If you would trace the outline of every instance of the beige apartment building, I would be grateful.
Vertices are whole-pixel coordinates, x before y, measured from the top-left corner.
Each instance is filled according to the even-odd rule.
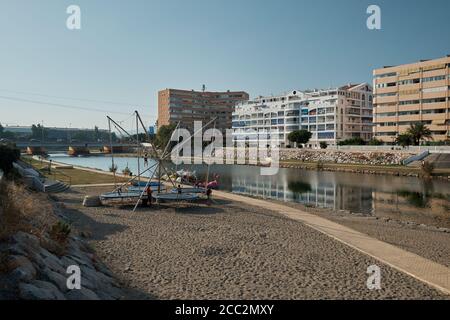
[[[433,141],[443,141],[450,138],[450,56],[438,59],[422,61],[415,63],[379,69],[374,70],[374,125],[373,129],[375,138],[388,143],[394,142],[398,134],[404,133],[412,123],[422,122],[432,131]]]
[[[217,118],[215,127],[223,131],[231,128],[232,120],[232,113],[236,104],[249,99],[249,95],[245,92],[241,91],[235,92],[230,91],[222,92],[214,92],[187,90],[166,89],[158,92],[158,119],[157,126],[160,127],[164,125],[180,123],[180,128],[186,128],[193,133],[194,121],[201,121],[205,125],[214,118]]]

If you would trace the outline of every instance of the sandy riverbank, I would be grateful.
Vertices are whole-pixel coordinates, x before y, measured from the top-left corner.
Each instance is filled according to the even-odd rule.
[[[57,201],[64,204],[63,212],[74,226],[90,235],[89,240],[103,259],[125,283],[151,297],[171,299],[345,299],[415,298],[434,299],[446,297],[439,292],[422,283],[340,243],[300,223],[281,216],[273,212],[261,210],[249,205],[217,199],[211,206],[199,205],[188,207],[161,207],[150,209],[141,208],[134,214],[129,208],[113,207],[85,208],[80,205],[84,194],[94,194],[107,190],[103,188],[78,189],[56,196]],[[369,291],[366,286],[366,268],[377,263],[382,269],[382,291]]]
[[[377,239],[383,241],[441,264],[450,267],[450,239],[449,224],[450,216],[442,217],[437,223],[446,228],[442,228],[426,224],[431,218],[425,211],[422,216],[407,217],[407,215],[395,218],[370,216],[354,213],[347,211],[338,211],[330,209],[308,207],[299,203],[285,202],[274,200],[266,200],[272,202],[281,204],[307,212],[319,215],[327,219],[368,235]]]

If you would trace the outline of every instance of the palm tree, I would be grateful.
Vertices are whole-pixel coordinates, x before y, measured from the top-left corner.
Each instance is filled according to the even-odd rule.
[[[416,145],[420,145],[421,140],[426,139],[433,139],[431,130],[422,123],[416,123],[410,125],[410,128],[408,128],[407,133],[411,138],[415,146]]]
[[[410,134],[405,133],[403,134],[398,135],[395,141],[396,144],[402,146],[403,148],[408,146],[411,144],[412,140],[412,138]]]

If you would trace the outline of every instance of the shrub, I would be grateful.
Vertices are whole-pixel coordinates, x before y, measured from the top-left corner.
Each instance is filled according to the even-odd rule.
[[[326,149],[328,146],[327,142],[322,141],[321,143],[320,141],[320,148],[322,149]]]
[[[122,172],[124,175],[128,175],[130,176],[132,175],[131,171],[128,166],[126,168],[122,170]]]
[[[368,145],[375,146],[379,146],[383,145],[383,142],[382,141],[375,138],[371,139],[368,143]]]
[[[337,142],[339,146],[352,145],[365,145],[366,143],[362,138],[358,137],[354,137],[354,138],[349,139]]]
[[[57,223],[52,226],[49,233],[51,238],[56,241],[60,243],[65,243],[67,240],[70,234],[71,230],[70,226],[66,223],[59,221]]]

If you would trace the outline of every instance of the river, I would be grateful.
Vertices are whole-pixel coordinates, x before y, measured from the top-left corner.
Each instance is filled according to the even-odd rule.
[[[210,170],[210,176],[219,175],[220,189],[246,195],[292,202],[297,202],[308,206],[338,210],[344,210],[356,213],[417,222],[445,227],[450,227],[450,182],[443,180],[424,180],[413,177],[403,177],[359,174],[355,173],[318,171],[287,168],[280,168],[278,174],[274,176],[260,176],[260,167],[244,165],[211,165]],[[50,159],[58,162],[108,171],[111,166],[111,156],[70,157],[64,154],[51,154]],[[114,160],[120,173],[127,165],[133,173],[137,173],[137,158],[115,157]],[[205,178],[207,165],[198,166],[177,167],[196,171],[199,178]],[[140,166],[142,171],[144,164],[141,159]],[[149,160],[150,165],[154,162]]]

